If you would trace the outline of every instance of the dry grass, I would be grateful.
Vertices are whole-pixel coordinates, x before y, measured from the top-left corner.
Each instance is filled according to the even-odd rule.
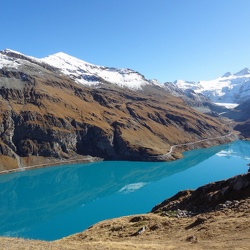
[[[6,170],[17,169],[17,163],[16,159],[9,156],[3,155],[1,155],[0,167],[0,171]]]
[[[226,134],[226,127],[219,121],[211,117],[199,113],[185,105],[182,100],[167,93],[161,90],[151,89],[147,92],[132,91],[128,89],[123,89],[115,88],[108,84],[96,89],[82,86],[75,83],[67,77],[60,76],[55,72],[47,70],[36,65],[30,66],[30,63],[25,69],[29,75],[33,78],[35,83],[32,85],[27,84],[26,88],[20,89],[25,84],[15,79],[16,83],[9,86],[10,89],[7,97],[0,99],[0,110],[2,114],[11,111],[15,114],[16,120],[20,120],[18,126],[26,126],[37,127],[44,132],[49,131],[62,132],[68,135],[73,133],[77,134],[79,129],[85,134],[85,127],[96,127],[96,139],[104,139],[112,147],[116,147],[115,150],[120,158],[132,157],[134,154],[136,159],[140,158],[138,152],[142,153],[145,159],[150,155],[161,155],[167,153],[171,145],[195,141],[197,140]],[[42,138],[36,138],[33,134],[30,138],[23,138],[30,141],[35,145]],[[66,155],[60,152],[60,157],[71,158],[71,153]],[[175,152],[175,157],[180,157],[179,148]],[[118,137],[119,146],[115,145]],[[0,123],[4,116],[0,115]],[[127,155],[128,150],[133,153]],[[4,119],[10,118],[7,114]],[[10,163],[11,168],[16,166]],[[50,116],[51,121],[47,121]],[[79,124],[76,126],[71,124]],[[118,147],[122,144],[121,148]]]
[[[220,211],[212,212],[188,218],[165,217],[155,214],[148,214],[123,217],[111,220],[101,222],[81,233],[77,234],[52,242],[37,241],[9,238],[0,238],[0,250],[32,249],[36,250],[47,249],[55,250],[82,249],[98,249],[102,250],[115,249],[122,249],[126,250],[137,249],[233,249],[249,249],[250,243],[250,199],[245,199],[237,209],[225,209]],[[138,229],[145,228],[144,232],[137,235]],[[202,218],[201,223],[197,223],[197,218]]]

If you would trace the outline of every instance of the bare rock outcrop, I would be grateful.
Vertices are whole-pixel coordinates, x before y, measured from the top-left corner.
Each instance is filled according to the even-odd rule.
[[[172,197],[164,201],[152,209],[153,213],[169,214],[175,212],[174,214],[178,214],[181,216],[180,212],[184,211],[187,216],[203,213],[229,207],[236,206],[240,200],[245,199],[250,197],[250,171],[246,174],[236,176],[229,179],[208,184],[201,187],[195,190],[189,190],[181,191]]]

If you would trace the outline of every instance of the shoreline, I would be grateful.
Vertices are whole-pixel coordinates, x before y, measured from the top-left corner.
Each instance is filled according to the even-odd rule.
[[[208,138],[192,142],[185,143],[172,145],[169,150],[166,154],[150,156],[151,157],[156,159],[157,162],[157,158],[163,159],[161,160],[158,159],[159,162],[165,159],[165,160],[170,158],[172,155],[174,148],[180,147],[181,148],[179,152],[185,152],[191,150],[202,148],[205,148],[205,145],[204,145],[200,147],[196,147],[190,148],[189,146],[209,141],[218,140],[225,138],[230,138],[230,136],[234,136],[233,140],[228,141],[230,142],[217,143],[213,145],[210,145],[210,147],[218,145],[226,144],[227,143],[238,140],[239,139],[237,135],[231,131],[227,134],[222,136],[212,137],[214,138]]]
[[[88,163],[102,161],[105,159],[97,157],[89,156],[84,156],[86,157],[76,159],[64,160],[53,162],[38,164],[29,166],[25,166],[13,169],[6,170],[2,170],[0,171],[0,175],[23,171],[36,169],[45,167],[49,167],[65,165],[71,163],[71,164],[84,163]],[[162,162],[163,161],[173,161],[179,159],[177,158],[173,158],[173,155],[172,155],[174,148],[179,147],[187,147],[190,145],[192,145],[208,141],[218,140],[229,137],[233,135],[234,136],[233,140],[229,142],[231,142],[236,140],[238,139],[235,133],[229,132],[229,133],[225,135],[212,138],[208,138],[192,142],[185,143],[172,145],[167,153],[162,155],[156,155],[148,156],[149,161],[150,163],[150,160]],[[204,145],[203,146],[195,148],[195,147],[190,149],[190,148],[180,150],[180,152],[190,151],[189,150],[201,148],[205,148]],[[209,145],[211,146],[226,144],[224,143],[220,143],[213,145]]]
[[[250,242],[249,231],[250,226],[249,222],[250,190],[249,173],[234,176],[229,178],[214,182],[210,182],[195,189],[181,191],[163,201],[157,205],[148,213],[134,214],[103,220],[96,223],[84,230],[56,240],[51,241],[0,236],[1,245],[6,249],[13,250],[18,248],[39,250],[46,249],[53,249],[57,250],[68,249],[122,249],[127,250],[132,249],[187,249],[191,248],[198,249],[205,249],[209,248],[218,249],[245,249],[245,246]]]
[[[0,175],[16,172],[20,172],[28,170],[38,169],[38,168],[58,166],[69,164],[85,163],[89,163],[103,161],[103,159],[98,157],[86,156],[87,157],[77,159],[65,160],[58,161],[54,162],[38,164],[29,166],[24,166],[20,168],[17,168],[8,170],[4,170],[0,171]]]

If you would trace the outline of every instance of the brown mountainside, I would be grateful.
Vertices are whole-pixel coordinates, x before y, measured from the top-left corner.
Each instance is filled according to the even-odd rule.
[[[239,131],[241,136],[245,139],[250,139],[250,133],[249,129],[250,119],[250,112],[249,114],[250,106],[250,99],[248,99],[242,103],[232,110],[229,110],[231,111],[225,113],[225,116],[235,121],[235,125],[234,129],[237,131]]]
[[[51,66],[15,53],[7,54],[13,61],[17,59],[23,63],[18,68],[5,66],[0,69],[0,150],[1,157],[0,170],[9,169],[45,163],[49,165],[55,161],[64,160],[81,159],[85,156],[89,155],[106,159],[133,160],[159,160],[158,156],[168,153],[171,145],[185,143],[227,134],[230,129],[218,120],[198,112],[186,106],[182,100],[169,94],[158,86],[151,86],[139,91],[134,91],[127,88],[120,88],[108,82],[104,82],[97,87],[90,87],[78,84]],[[172,158],[177,158],[181,155],[175,150]],[[225,142],[226,138],[222,138],[220,142]]]

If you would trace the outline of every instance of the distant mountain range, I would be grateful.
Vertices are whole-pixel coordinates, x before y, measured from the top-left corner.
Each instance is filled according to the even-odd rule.
[[[212,102],[219,103],[234,103],[238,104],[243,102],[250,98],[250,71],[248,68],[244,68],[244,69],[234,74],[229,72],[225,73],[222,77],[219,77],[213,80],[207,81],[192,82],[188,81],[178,80],[173,83],[178,87],[183,90],[190,89],[194,90],[196,93],[200,93],[204,95],[209,98]]]
[[[172,154],[166,154],[172,145],[185,143],[215,137],[219,139],[205,142],[198,145],[192,145],[193,148],[226,142],[231,139],[219,136],[227,134],[230,128],[220,120],[201,113],[212,113],[222,108],[213,104],[204,96],[191,90],[183,91],[171,83],[160,84],[156,81],[148,80],[141,74],[130,69],[119,69],[94,65],[62,53],[58,53],[42,59],[27,56],[12,50],[0,51],[0,170],[40,164],[50,165],[54,162],[80,161],[90,156],[113,160],[139,160],[148,161],[169,160],[181,157],[180,150],[176,149]]]
[[[148,80],[140,73],[130,69],[106,67],[94,65],[81,60],[61,52],[60,52],[41,59],[28,56],[25,56],[29,60],[37,63],[50,65],[58,70],[58,71],[74,80],[77,83],[93,87],[98,87],[105,83],[111,83],[123,88],[127,88],[133,90],[140,90],[149,86],[156,86],[162,88],[172,94],[179,96],[190,96],[191,90],[193,90],[193,99],[195,93],[197,97],[204,99],[200,94],[204,95],[209,101],[216,103],[234,103],[238,104],[243,102],[250,97],[250,70],[246,68],[234,74],[227,72],[221,77],[208,81],[201,81],[197,82],[178,80],[173,83],[166,82],[168,83],[161,84],[156,80]],[[18,61],[9,60],[2,56],[1,60],[2,66],[18,67]],[[24,55],[18,52],[7,49],[2,52],[9,55],[14,54],[18,54],[23,57]]]
[[[186,94],[181,98],[185,100],[185,96],[188,96],[187,93],[192,93],[195,98],[195,103],[185,102],[197,110],[206,113],[214,115],[220,114],[220,116],[228,118],[232,121],[236,122],[233,126],[235,130],[239,131],[241,136],[244,138],[250,138],[250,130],[249,128],[250,122],[250,71],[248,68],[245,68],[240,71],[234,74],[227,72],[221,77],[216,78],[215,80],[207,81],[192,82],[184,81],[179,80],[174,82],[175,88],[180,89]],[[198,105],[199,101],[196,97],[201,96],[202,101],[200,106]],[[222,105],[219,109],[216,104],[215,107],[213,103],[222,104]],[[222,106],[231,107],[230,109],[224,109],[224,111]],[[209,101],[205,103],[204,97],[207,97]],[[237,105],[233,108],[232,103]]]

